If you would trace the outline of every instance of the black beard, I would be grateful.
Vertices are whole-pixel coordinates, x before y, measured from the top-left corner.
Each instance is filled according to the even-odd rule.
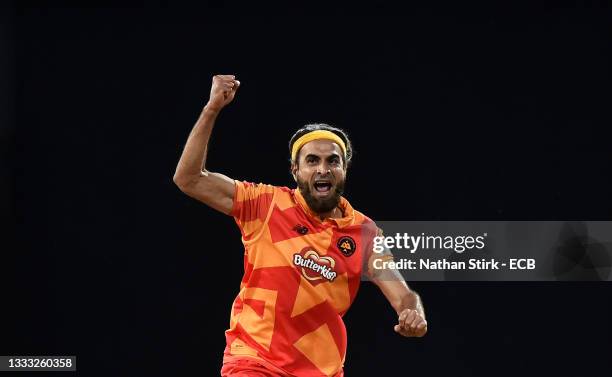
[[[318,214],[326,213],[331,211],[338,206],[340,202],[340,198],[343,193],[345,185],[344,182],[339,182],[333,189],[333,193],[328,198],[322,199],[313,196],[308,182],[303,181],[298,178],[298,187],[307,204],[311,210]]]

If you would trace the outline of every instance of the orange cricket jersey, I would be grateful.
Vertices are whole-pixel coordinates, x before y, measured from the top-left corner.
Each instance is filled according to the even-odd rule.
[[[236,191],[232,213],[240,229],[245,250],[244,261],[244,273],[239,292],[233,303],[229,328],[226,332],[225,362],[245,357],[257,359],[285,374],[299,376],[332,376],[341,371],[346,354],[347,336],[342,317],[353,301],[359,288],[363,266],[372,249],[372,240],[377,230],[374,222],[353,208],[345,198],[341,198],[340,207],[343,211],[343,218],[321,220],[311,211],[298,189],[236,181]]]

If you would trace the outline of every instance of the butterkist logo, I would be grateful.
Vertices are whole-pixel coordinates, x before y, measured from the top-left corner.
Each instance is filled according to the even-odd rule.
[[[316,251],[309,249],[304,252],[294,254],[293,261],[294,265],[300,268],[303,277],[312,282],[316,282],[324,279],[331,282],[336,278],[337,274],[334,270],[335,264],[335,260],[329,256],[320,256]]]

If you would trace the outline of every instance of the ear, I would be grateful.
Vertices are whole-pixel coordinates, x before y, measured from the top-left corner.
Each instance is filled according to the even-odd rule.
[[[296,163],[292,163],[291,166],[291,173],[293,177],[295,182],[297,182],[297,175],[298,165]]]

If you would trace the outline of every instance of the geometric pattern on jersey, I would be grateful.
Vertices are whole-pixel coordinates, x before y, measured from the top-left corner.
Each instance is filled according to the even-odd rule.
[[[372,240],[378,231],[374,222],[358,211],[354,210],[348,201],[342,197],[339,206],[343,213],[343,218],[320,220],[308,206],[298,189],[235,181],[236,190],[231,214],[239,227],[244,247],[244,272],[239,291],[232,305],[229,328],[226,332],[225,362],[241,358],[257,359],[282,374],[305,376],[333,376],[341,372],[346,355],[347,335],[342,318],[354,300],[359,288],[364,260],[368,260],[372,247]],[[354,252],[348,253],[339,249],[339,240],[349,237],[352,242],[340,242],[343,247],[354,245]]]

